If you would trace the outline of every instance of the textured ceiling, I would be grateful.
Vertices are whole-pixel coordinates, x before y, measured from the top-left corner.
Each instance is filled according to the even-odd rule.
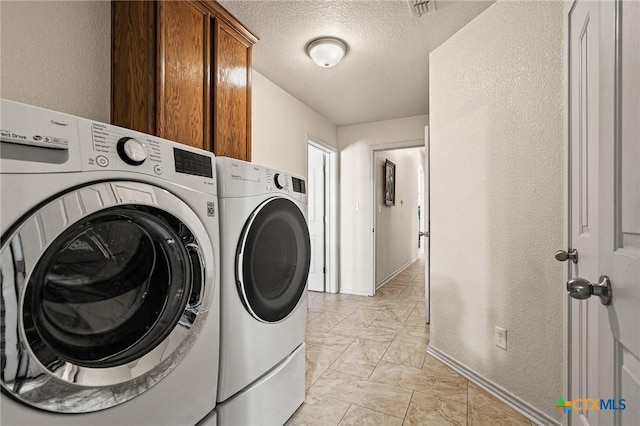
[[[313,0],[279,1],[257,1],[221,0],[221,4],[260,38],[253,51],[253,65],[256,70],[301,101],[339,126],[412,116],[428,113],[428,54],[492,4],[492,1],[453,1],[437,0],[437,9],[419,17],[412,17],[406,0],[334,1]],[[303,49],[309,41],[322,36],[335,36],[349,43],[349,50],[342,62],[331,68],[321,68],[314,64]]]

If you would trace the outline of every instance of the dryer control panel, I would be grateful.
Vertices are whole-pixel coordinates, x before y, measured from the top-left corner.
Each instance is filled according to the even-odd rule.
[[[277,190],[281,190],[285,192],[290,192],[292,189],[290,183],[290,177],[285,173],[276,171],[272,169],[266,168],[265,171],[269,191]]]
[[[306,194],[306,187],[304,179],[294,177],[282,172],[280,172],[266,168],[267,182],[274,185],[277,190],[283,190],[287,192],[293,192],[302,194]],[[273,186],[269,186],[268,189],[273,190]]]
[[[281,171],[226,157],[216,157],[216,171],[218,175],[219,187],[219,197],[244,197],[271,194],[284,194],[304,203],[307,203],[306,186],[304,178]]]

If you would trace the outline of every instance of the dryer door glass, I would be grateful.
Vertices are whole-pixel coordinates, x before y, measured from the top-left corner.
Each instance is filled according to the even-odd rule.
[[[258,319],[265,322],[276,322],[283,319],[293,311],[305,290],[310,264],[310,242],[307,224],[301,211],[293,202],[283,198],[273,198],[260,205],[252,215],[246,225],[238,248],[237,259],[237,273],[239,290],[246,308]]]
[[[199,259],[189,251],[187,244],[195,239],[189,230],[174,217],[158,209],[138,206],[137,208],[119,207],[103,210],[70,227],[49,246],[34,269],[25,295],[24,312],[25,334],[38,359],[48,359],[46,352],[51,351],[59,357],[76,365],[88,367],[106,367],[123,364],[136,360],[157,346],[174,328],[182,316],[194,286],[199,286],[201,281]]]

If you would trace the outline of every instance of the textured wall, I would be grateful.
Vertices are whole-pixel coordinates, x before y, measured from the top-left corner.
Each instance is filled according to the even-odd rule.
[[[252,161],[258,164],[305,176],[307,172],[307,135],[313,136],[332,146],[337,147],[337,127],[327,119],[315,112],[253,69],[252,78]]]
[[[372,146],[424,140],[424,128],[427,124],[428,118],[427,114],[418,116],[342,127],[338,127],[338,137],[340,156],[340,291],[357,294],[367,294],[371,292],[373,267],[371,256],[371,249],[373,242],[373,234],[371,230],[371,221],[373,205],[372,195],[373,161],[371,152]],[[359,210],[354,209],[357,203]]]
[[[418,251],[418,219],[417,214],[419,169],[425,158],[421,153],[421,148],[410,148],[409,149],[382,151],[375,153],[376,215],[376,286],[381,283],[390,276],[417,259]],[[384,164],[387,159],[396,165],[396,206],[385,206],[384,171]]]
[[[1,62],[0,81],[0,95],[5,98],[105,122],[110,120],[110,1],[0,1],[1,24],[0,37],[0,58]]]
[[[562,320],[563,266],[552,258],[554,251],[562,247],[563,236],[562,61],[562,2],[498,1],[430,55],[431,223],[431,345],[468,366],[552,417],[562,418],[554,407],[555,399],[561,394],[563,371]],[[507,328],[508,351],[497,348],[493,342],[494,324]]]

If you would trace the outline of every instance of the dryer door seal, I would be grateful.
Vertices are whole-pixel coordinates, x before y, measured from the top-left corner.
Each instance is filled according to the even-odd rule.
[[[177,365],[192,345],[209,309],[213,292],[205,277],[212,273],[212,246],[205,228],[195,212],[179,198],[158,187],[136,182],[114,182],[89,185],[63,194],[27,215],[9,235],[3,235],[0,251],[2,295],[2,387],[13,396],[30,405],[54,412],[83,413],[99,410],[122,403],[149,389]]]
[[[237,250],[236,261],[236,278],[239,293],[246,309],[257,319],[263,322],[273,323],[283,320],[296,308],[306,287],[311,257],[308,227],[303,214],[296,204],[289,200],[281,197],[275,197],[267,200],[258,206],[251,215],[244,227]]]

